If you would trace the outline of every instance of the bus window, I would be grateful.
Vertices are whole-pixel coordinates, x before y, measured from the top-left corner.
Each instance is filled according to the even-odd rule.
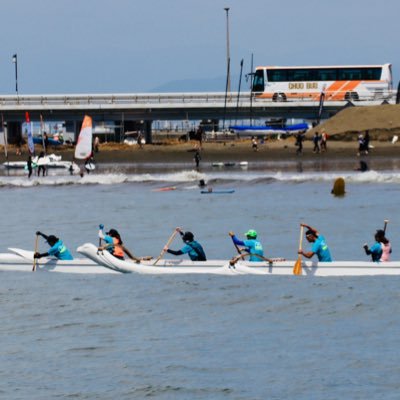
[[[255,74],[254,74],[252,90],[254,92],[263,92],[264,90],[264,70],[260,69],[258,70],[256,70]]]
[[[336,81],[337,79],[337,70],[335,69],[318,69],[320,70],[315,70],[316,76],[316,81]]]
[[[288,70],[278,69],[274,69],[270,70],[267,70],[267,81],[270,82],[287,82],[288,80],[287,73],[288,75]]]

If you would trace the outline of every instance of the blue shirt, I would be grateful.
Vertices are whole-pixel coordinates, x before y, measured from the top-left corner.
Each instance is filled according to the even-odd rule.
[[[318,258],[319,261],[326,262],[331,262],[332,260],[330,252],[325,240],[324,236],[320,235],[319,235],[314,243],[313,242],[312,248],[312,252],[316,254]]]
[[[257,240],[255,239],[250,239],[242,241],[240,240],[234,235],[232,238],[233,242],[237,245],[244,246],[246,247],[245,251],[252,255],[249,257],[249,261],[261,261],[263,260],[254,255],[255,254],[262,256],[264,255],[263,250],[262,244]]]
[[[188,254],[191,260],[194,261],[202,261],[206,260],[206,257],[203,249],[201,245],[196,241],[193,241],[189,243],[191,244],[185,244],[181,251],[184,254]]]
[[[372,260],[374,261],[380,261],[382,254],[382,247],[381,243],[377,242],[373,244],[370,249]]]
[[[49,256],[54,256],[60,260],[73,260],[73,257],[69,250],[66,247],[61,240],[58,240],[48,251]]]

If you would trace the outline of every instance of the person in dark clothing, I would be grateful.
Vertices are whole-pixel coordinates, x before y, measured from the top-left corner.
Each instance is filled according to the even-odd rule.
[[[194,157],[194,159],[196,166],[197,170],[199,168],[200,160],[201,160],[201,156],[199,150],[196,150]]]
[[[365,133],[364,137],[363,146],[363,150],[366,155],[369,153],[369,147],[370,137],[368,129]]]
[[[313,151],[315,153],[320,153],[320,143],[321,137],[318,132],[315,132],[314,136],[313,137],[313,142],[314,146]]]
[[[298,147],[296,151],[297,156],[298,155],[302,154],[303,146],[304,134],[303,132],[299,132],[296,136],[296,141],[295,145]]]
[[[44,149],[43,147],[45,153],[46,152],[48,151],[49,144],[49,140],[48,136],[46,132],[45,131],[43,136],[44,138],[43,143]]]
[[[185,244],[182,249],[177,251],[169,249],[166,245],[164,248],[164,251],[177,256],[185,254],[188,254],[192,261],[206,261],[206,256],[202,246],[198,242],[194,240],[194,235],[190,232],[182,232],[181,228],[176,228],[176,231],[180,233],[182,239]]]
[[[28,174],[28,178],[30,178],[32,174],[33,170],[32,165],[32,158],[30,154],[28,157],[27,164]]]

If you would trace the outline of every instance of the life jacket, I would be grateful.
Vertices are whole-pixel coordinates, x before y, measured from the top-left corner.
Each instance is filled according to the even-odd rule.
[[[382,254],[380,260],[381,261],[388,261],[390,260],[391,246],[390,242],[386,243],[388,244],[381,243],[382,250]]]
[[[120,243],[119,239],[113,237],[112,239],[113,239],[114,246],[112,254],[116,257],[122,259],[124,259],[124,253],[122,245],[120,245]]]

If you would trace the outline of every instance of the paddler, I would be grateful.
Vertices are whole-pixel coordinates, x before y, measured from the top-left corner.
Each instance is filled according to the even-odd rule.
[[[194,236],[192,232],[182,232],[181,228],[176,228],[176,231],[180,233],[182,239],[185,244],[180,250],[175,251],[168,248],[168,246],[164,246],[163,251],[167,252],[176,256],[182,255],[187,253],[192,261],[206,261],[206,256],[203,248],[200,243],[194,240]]]
[[[304,252],[303,250],[299,250],[298,253],[303,255],[307,258],[311,258],[316,254],[318,258],[318,261],[325,262],[331,262],[332,258],[324,236],[320,235],[316,229],[309,226],[310,225],[302,224],[300,225],[307,228],[305,235],[308,242],[312,243],[312,247],[310,252]]]
[[[376,230],[375,237],[375,242],[370,249],[366,243],[363,247],[367,255],[371,255],[372,262],[390,261],[390,254],[392,251],[390,241],[386,238],[384,230]]]
[[[246,240],[242,241],[235,236],[234,232],[230,231],[229,234],[231,236],[233,243],[237,246],[245,246],[245,251],[251,255],[248,261],[262,261],[262,258],[256,256],[258,255],[263,257],[264,256],[262,244],[257,239],[258,233],[253,229],[249,229],[244,235],[246,236]]]
[[[34,258],[40,259],[38,258],[49,256],[53,256],[60,260],[73,260],[73,256],[67,248],[60,239],[53,235],[48,236],[37,230],[36,235],[41,236],[46,240],[50,247],[50,249],[45,253],[34,252]]]
[[[104,225],[100,223],[99,228],[99,238],[103,240],[106,244],[105,246],[98,248],[102,250],[106,249],[115,257],[119,259],[124,260],[124,256],[123,243],[120,235],[118,231],[114,229],[110,229],[106,234],[103,233]]]

